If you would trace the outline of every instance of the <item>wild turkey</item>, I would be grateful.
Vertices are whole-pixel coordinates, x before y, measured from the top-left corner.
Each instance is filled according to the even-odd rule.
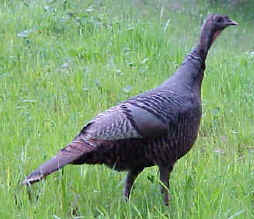
[[[23,184],[29,185],[40,180],[53,172],[58,170],[67,164],[104,164],[118,171],[128,171],[125,183],[124,196],[128,200],[133,183],[137,176],[145,167],[149,167],[155,165],[159,165],[160,179],[163,184],[161,188],[165,204],[168,205],[168,201],[169,175],[173,168],[175,162],[189,151],[197,138],[201,117],[201,85],[205,68],[205,62],[208,51],[213,42],[223,29],[230,25],[238,24],[225,16],[215,14],[208,16],[202,28],[200,40],[197,46],[186,57],[183,63],[173,75],[166,81],[156,88],[131,98],[117,105],[98,115],[85,126],[72,142],[58,152],[55,157],[43,164],[29,175],[23,182]]]

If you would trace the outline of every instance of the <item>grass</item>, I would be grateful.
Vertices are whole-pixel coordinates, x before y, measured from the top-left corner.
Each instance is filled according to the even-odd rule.
[[[137,218],[254,218],[254,161],[253,123],[254,119],[254,79],[253,32],[254,28],[249,17],[227,8],[194,7],[184,1],[175,9],[174,1],[117,1],[113,0],[99,1],[69,1],[65,0],[51,1],[12,1],[2,0],[0,6],[0,38],[0,130],[1,134],[0,203],[0,218]],[[238,27],[227,29],[217,41],[210,52],[202,90],[203,100],[203,118],[199,137],[193,149],[178,162],[171,176],[171,208],[163,206],[159,189],[159,181],[156,167],[146,169],[137,180],[129,203],[125,203],[122,199],[121,192],[125,173],[115,172],[103,166],[67,166],[63,171],[50,176],[47,180],[32,186],[32,201],[28,198],[27,190],[18,185],[30,171],[52,156],[75,136],[84,124],[97,114],[120,101],[156,86],[170,76],[181,62],[184,56],[196,42],[199,35],[200,23],[207,13],[216,11],[228,14],[241,23]]]

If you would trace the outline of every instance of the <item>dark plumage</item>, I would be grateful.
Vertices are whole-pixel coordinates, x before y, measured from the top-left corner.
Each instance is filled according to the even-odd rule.
[[[160,180],[165,185],[161,187],[165,204],[168,204],[169,175],[173,168],[175,162],[189,151],[197,138],[201,116],[201,85],[205,68],[205,60],[209,49],[215,39],[226,26],[238,24],[226,16],[218,15],[209,15],[202,28],[200,40],[197,46],[186,57],[183,63],[171,77],[157,88],[138,95],[129,99],[110,109],[98,115],[86,125],[71,143],[57,153],[55,157],[43,164],[29,175],[22,183],[29,185],[40,180],[51,173],[61,168],[67,164],[105,164],[110,167],[119,171],[128,171],[124,191],[124,197],[128,199],[132,185],[140,172],[146,167],[158,165],[160,173]]]

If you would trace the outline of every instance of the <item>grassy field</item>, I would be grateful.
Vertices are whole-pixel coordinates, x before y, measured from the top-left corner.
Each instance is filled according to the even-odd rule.
[[[243,11],[230,8],[212,8],[207,5],[196,7],[181,2],[177,4],[172,1],[141,1],[108,0],[104,1],[32,0],[14,1],[1,0],[0,9],[0,118],[1,146],[0,185],[0,218],[22,218],[26,219],[103,218],[191,218],[195,219],[212,218],[254,218],[254,58],[253,17],[244,15]],[[67,166],[64,170],[49,177],[44,181],[33,186],[30,200],[26,189],[19,185],[26,175],[44,161],[51,157],[77,134],[84,124],[99,112],[129,97],[157,86],[171,75],[198,40],[201,21],[210,12],[226,13],[241,24],[237,27],[228,28],[216,42],[209,54],[202,92],[203,98],[203,118],[199,137],[191,152],[178,162],[171,176],[171,208],[165,207],[160,194],[158,172],[156,167],[146,169],[137,180],[130,201],[126,204],[122,199],[122,192],[124,173],[119,173],[102,166]]]

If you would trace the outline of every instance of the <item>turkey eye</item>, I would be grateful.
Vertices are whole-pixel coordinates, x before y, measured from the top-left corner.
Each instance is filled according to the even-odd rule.
[[[222,16],[221,18],[220,16],[217,20],[218,23],[221,23],[223,20]]]

